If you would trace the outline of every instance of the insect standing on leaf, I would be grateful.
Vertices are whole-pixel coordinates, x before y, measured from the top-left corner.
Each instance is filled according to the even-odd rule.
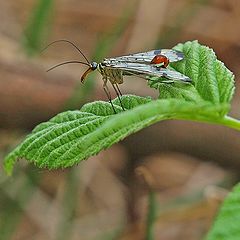
[[[168,83],[178,81],[185,82],[191,82],[190,78],[176,71],[171,70],[166,68],[170,62],[176,62],[185,58],[182,52],[172,49],[162,49],[139,53],[123,56],[112,58],[105,58],[102,62],[98,63],[94,62],[90,62],[79,48],[73,43],[67,40],[62,39],[53,42],[48,45],[44,50],[49,47],[49,46],[58,42],[65,42],[70,44],[77,49],[87,62],[84,62],[75,60],[71,61],[67,61],[56,65],[46,71],[50,71],[60,66],[67,64],[75,63],[87,65],[88,69],[84,72],[81,78],[81,82],[83,83],[90,72],[97,70],[101,73],[103,81],[103,88],[113,109],[114,113],[117,113],[114,107],[109,89],[107,85],[108,81],[111,84],[118,98],[122,108],[124,111],[124,108],[121,99],[122,94],[120,90],[118,85],[123,83],[123,76],[137,76],[141,78],[147,79],[147,77],[154,77],[163,78],[162,83]]]

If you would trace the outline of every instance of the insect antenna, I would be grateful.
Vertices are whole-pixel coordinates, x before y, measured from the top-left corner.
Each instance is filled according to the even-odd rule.
[[[77,64],[75,63],[79,64],[83,64],[89,66],[91,65],[84,62],[75,60],[72,61],[69,61],[63,62],[53,66],[46,71],[47,72],[48,72],[54,69],[63,65],[70,64]]]
[[[60,42],[64,42],[70,44],[76,49],[77,49],[77,50],[84,58],[89,65],[90,65],[90,62],[89,61],[82,51],[72,42],[68,40],[62,39],[58,40],[52,42],[45,47],[42,51],[42,52],[46,50],[47,48],[56,43]]]

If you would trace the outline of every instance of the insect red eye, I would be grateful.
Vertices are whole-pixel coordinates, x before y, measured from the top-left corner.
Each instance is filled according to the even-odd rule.
[[[151,64],[159,64],[163,63],[163,66],[166,67],[168,66],[169,62],[169,60],[166,56],[162,55],[157,55],[152,59]]]

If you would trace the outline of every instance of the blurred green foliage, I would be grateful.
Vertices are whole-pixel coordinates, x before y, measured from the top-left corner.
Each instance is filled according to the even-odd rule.
[[[42,44],[46,39],[48,35],[51,25],[51,21],[53,16],[52,13],[54,2],[54,0],[39,0],[35,8],[33,9],[31,14],[26,24],[26,27],[24,31],[23,38],[23,46],[27,54],[31,56],[31,55],[35,55],[39,53],[42,48]]]

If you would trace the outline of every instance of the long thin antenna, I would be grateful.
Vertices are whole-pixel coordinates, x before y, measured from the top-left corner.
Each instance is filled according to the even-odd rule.
[[[78,50],[78,51],[84,58],[87,62],[89,64],[90,64],[89,60],[87,58],[84,54],[75,44],[68,40],[62,39],[58,40],[52,42],[45,47],[42,51],[46,50],[47,48],[54,44],[59,42],[63,42],[71,44],[74,48]]]
[[[58,64],[53,66],[54,67],[49,68],[46,72],[48,72],[60,66],[67,64],[71,64],[75,63],[82,64],[89,66],[90,66],[90,65],[84,62],[78,61],[72,60],[74,61],[68,61],[61,63]]]

